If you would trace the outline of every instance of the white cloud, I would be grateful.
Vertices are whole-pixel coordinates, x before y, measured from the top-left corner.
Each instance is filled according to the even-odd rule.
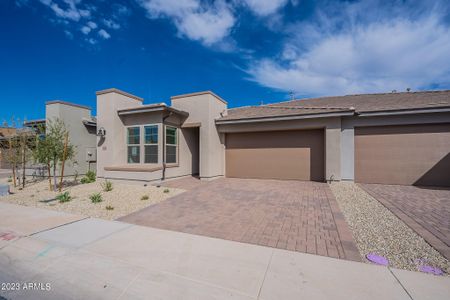
[[[88,27],[92,29],[96,29],[97,28],[97,24],[95,22],[89,21],[87,24]]]
[[[103,22],[108,28],[115,29],[115,30],[120,29],[121,26],[113,20],[109,19],[104,19]]]
[[[88,10],[79,8],[78,5],[82,0],[64,0],[62,3],[51,0],[40,0],[41,3],[49,7],[55,14],[58,18],[66,19],[77,22],[82,18],[86,18],[90,16],[91,12]]]
[[[278,11],[281,7],[285,6],[288,2],[288,0],[243,0],[244,3],[250,8],[252,12],[259,16],[266,16],[274,13]]]
[[[267,57],[252,62],[248,70],[252,80],[264,86],[285,91],[291,90],[299,94],[319,95],[404,90],[408,87],[417,89],[450,84],[450,25],[442,21],[442,16],[433,9],[422,15],[416,15],[412,18],[402,17],[387,17],[383,19],[376,18],[368,23],[358,21],[361,15],[351,6],[340,20],[322,15],[321,24],[298,24],[292,28],[292,36],[285,41],[283,49],[278,57]]]
[[[108,32],[103,29],[100,29],[98,32],[98,33],[101,37],[105,39],[109,39],[111,36]]]
[[[228,36],[235,22],[235,18],[229,5],[225,2],[221,0],[210,4],[197,0],[139,0],[139,4],[146,9],[149,18],[170,18],[176,27],[180,36],[186,37],[200,42],[207,46],[210,46],[219,42]]]
[[[84,26],[81,28],[81,32],[86,35],[90,33],[92,29],[88,26]]]

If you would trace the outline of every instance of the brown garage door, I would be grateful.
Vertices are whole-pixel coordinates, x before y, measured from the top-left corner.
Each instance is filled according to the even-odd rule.
[[[429,125],[389,126],[355,128],[355,178],[356,182],[391,184],[414,185],[443,186],[450,186],[450,124],[435,124]]]
[[[324,181],[324,137],[322,128],[317,130],[302,130],[263,132],[241,133],[230,133],[226,135],[226,177],[252,178],[279,179],[311,180],[318,181]]]

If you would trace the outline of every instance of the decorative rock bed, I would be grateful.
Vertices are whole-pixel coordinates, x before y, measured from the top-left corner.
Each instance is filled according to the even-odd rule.
[[[367,256],[373,257],[374,254],[386,258],[389,263],[389,266],[408,270],[421,271],[433,269],[433,272],[427,272],[436,274],[435,270],[442,269],[446,274],[450,273],[450,263],[438,252],[433,248],[421,237],[399,219],[380,203],[355,184],[344,182],[338,182],[330,185],[338,203],[351,230],[361,255],[368,263]]]

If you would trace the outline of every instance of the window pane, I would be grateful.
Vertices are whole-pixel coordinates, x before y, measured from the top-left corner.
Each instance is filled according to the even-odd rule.
[[[176,135],[176,128],[172,127],[166,127],[166,144],[170,144],[175,145],[177,144]]]
[[[144,128],[145,132],[144,143],[147,144],[157,144],[158,142],[158,127],[157,125],[154,125],[150,126],[145,126]]]
[[[177,147],[175,146],[170,145],[166,145],[166,163],[176,163],[177,161]]]
[[[128,129],[128,144],[139,144],[140,142],[140,128],[138,127],[131,127],[129,128]]]
[[[145,155],[144,162],[147,163],[158,163],[158,146],[156,145],[153,145],[149,146],[145,146]]]
[[[139,163],[140,161],[140,146],[128,146],[127,156],[128,158],[128,163]]]

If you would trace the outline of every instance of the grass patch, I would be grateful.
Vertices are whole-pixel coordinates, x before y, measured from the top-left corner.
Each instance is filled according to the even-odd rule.
[[[106,180],[103,184],[102,182],[101,184],[103,191],[108,192],[113,190],[113,183],[110,181]]]
[[[143,195],[141,198],[141,200],[148,200],[149,198],[149,196],[147,195]]]
[[[81,183],[84,184],[91,183],[96,181],[96,173],[92,171],[88,171],[85,175],[81,180]]]
[[[91,195],[90,194],[89,199],[90,199],[92,203],[99,203],[103,201],[102,196],[100,193],[95,193]]]
[[[67,191],[63,193],[57,195],[56,198],[60,203],[63,203],[68,202],[72,200],[72,197],[71,197],[69,192]]]
[[[106,210],[114,210],[114,207],[109,205],[107,207],[106,205]]]
[[[170,190],[166,188],[166,190],[165,188],[163,192],[165,193],[169,193],[170,191]]]

